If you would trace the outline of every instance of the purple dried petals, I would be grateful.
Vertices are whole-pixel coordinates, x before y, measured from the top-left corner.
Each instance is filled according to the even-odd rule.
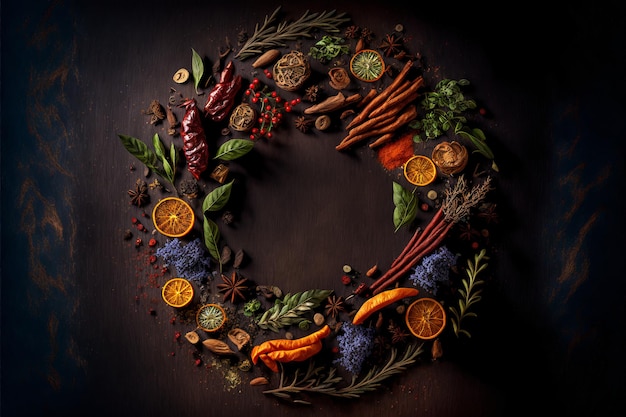
[[[369,357],[373,350],[374,346],[375,329],[353,324],[346,322],[341,326],[342,332],[337,336],[337,340],[339,347],[340,357],[334,360],[333,363],[341,366],[353,374],[358,374],[365,360]]]
[[[409,277],[414,286],[420,287],[436,296],[439,283],[448,281],[450,268],[456,264],[457,259],[457,255],[453,254],[446,246],[442,246],[430,255],[424,257],[421,263],[415,267],[414,271]]]
[[[200,238],[198,238],[184,245],[177,237],[168,241],[161,247],[157,249],[156,255],[162,258],[165,266],[168,267],[173,266],[178,276],[200,283],[207,279],[210,275],[209,271],[210,265],[210,258]]]

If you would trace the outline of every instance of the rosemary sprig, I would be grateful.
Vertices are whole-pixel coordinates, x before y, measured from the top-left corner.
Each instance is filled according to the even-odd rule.
[[[472,305],[481,300],[481,295],[482,289],[477,289],[477,287],[485,282],[477,279],[478,274],[488,267],[488,263],[481,263],[490,259],[486,255],[486,250],[482,249],[478,254],[475,254],[473,262],[468,259],[468,267],[465,269],[469,279],[462,279],[463,288],[458,290],[461,297],[459,300],[459,310],[452,306],[449,308],[452,314],[450,318],[452,323],[454,332],[458,338],[461,333],[471,338],[470,333],[466,330],[461,328],[461,323],[464,318],[477,316],[477,314],[469,310]]]
[[[281,328],[300,323],[307,320],[303,315],[310,312],[317,307],[332,294],[333,290],[325,290],[316,289],[292,294],[287,294],[281,299],[277,299],[272,307],[263,313],[257,321],[259,327],[277,332]]]
[[[297,21],[291,23],[284,21],[275,26],[274,24],[281,6],[278,6],[270,16],[266,16],[262,25],[256,24],[254,34],[251,35],[234,57],[243,60],[275,47],[286,47],[286,41],[296,40],[300,37],[311,38],[313,29],[323,30],[330,33],[335,33],[340,31],[340,26],[351,19],[345,17],[345,13],[336,14],[335,9],[328,12],[314,13],[310,14],[308,9]]]
[[[310,402],[299,398],[294,398],[294,395],[304,393],[321,394],[344,398],[359,398],[362,394],[376,390],[384,380],[407,369],[407,367],[415,362],[417,357],[424,352],[423,343],[409,345],[402,356],[398,359],[398,352],[396,348],[392,348],[389,360],[383,367],[372,367],[362,379],[357,380],[357,375],[353,376],[349,384],[345,385],[346,381],[342,377],[337,375],[337,368],[329,367],[325,372],[323,367],[316,367],[314,361],[310,361],[307,369],[302,375],[300,369],[296,369],[293,379],[290,383],[286,382],[287,378],[282,367],[279,387],[264,391],[265,394],[272,395],[283,399],[287,399],[297,403],[310,404]]]

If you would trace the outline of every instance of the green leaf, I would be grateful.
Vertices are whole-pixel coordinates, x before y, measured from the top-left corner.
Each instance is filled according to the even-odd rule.
[[[179,155],[175,146],[173,142],[172,141],[170,148],[170,157],[172,165],[174,169],[175,170],[178,163],[178,155]]]
[[[217,188],[210,192],[205,198],[203,202],[202,209],[203,213],[217,211],[223,208],[229,200],[234,180]]]
[[[165,149],[162,143],[158,134],[159,133],[155,133],[153,137],[153,145],[155,152],[157,156],[160,160],[165,160]]]
[[[196,92],[198,94],[198,87],[200,84],[201,80],[204,75],[204,65],[202,57],[192,48],[192,75]]]
[[[122,143],[128,152],[135,157],[147,167],[152,170],[157,170],[156,164],[158,159],[156,154],[151,150],[149,149],[147,145],[140,140],[136,138],[127,135],[119,134],[117,135],[121,139]]]
[[[417,198],[414,192],[409,191],[403,187],[398,183],[394,181],[393,184],[393,202],[395,206],[393,214],[393,220],[396,232],[404,225],[408,224],[414,220],[417,214]]]
[[[226,161],[230,161],[238,158],[246,154],[251,151],[254,146],[254,141],[247,139],[230,139],[221,145],[218,149],[213,159],[220,159]]]
[[[218,261],[220,260],[220,256],[218,242],[219,244],[220,235],[218,227],[216,223],[209,219],[205,215],[204,218],[203,225],[204,243],[208,250],[211,257]]]
[[[274,305],[261,316],[257,322],[259,327],[277,332],[280,328],[295,324],[297,324],[304,319],[302,315],[310,312],[321,304],[326,298],[332,294],[333,290],[329,290],[315,289],[293,294],[287,293],[282,300],[277,299]]]

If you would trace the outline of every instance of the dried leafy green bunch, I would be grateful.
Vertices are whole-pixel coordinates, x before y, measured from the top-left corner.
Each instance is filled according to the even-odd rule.
[[[284,295],[284,298],[276,300],[274,306],[266,311],[257,321],[259,327],[277,332],[281,328],[296,324],[299,325],[307,325],[311,322],[304,316],[317,307],[332,294],[333,290],[321,290],[317,289],[291,294]]]

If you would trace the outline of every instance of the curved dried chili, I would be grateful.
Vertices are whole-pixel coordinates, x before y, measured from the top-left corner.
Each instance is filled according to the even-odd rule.
[[[194,98],[184,101],[181,106],[185,108],[186,112],[181,122],[181,134],[183,141],[183,150],[187,163],[187,169],[193,175],[196,180],[199,180],[201,174],[207,169],[209,160],[209,151],[201,116],[196,102]]]
[[[242,79],[240,75],[234,75],[234,65],[231,60],[221,72],[220,80],[212,89],[208,95],[207,100],[204,106],[204,113],[207,118],[215,122],[222,121],[228,114],[234,105],[236,96],[242,84]]]

